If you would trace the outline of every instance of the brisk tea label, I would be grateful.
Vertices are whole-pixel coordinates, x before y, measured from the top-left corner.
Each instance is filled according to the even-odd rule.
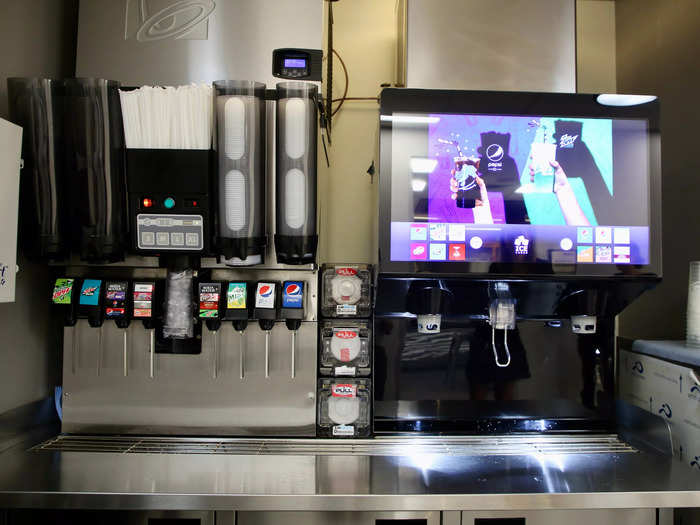
[[[93,279],[85,279],[82,285],[79,304],[87,306],[99,306],[100,292],[102,281]]]
[[[356,385],[348,384],[333,384],[331,388],[332,396],[335,397],[341,397],[352,398],[356,397],[357,389]]]
[[[284,283],[283,291],[282,304],[282,308],[294,308],[299,309],[303,308],[303,291],[304,283],[300,281],[288,281]]]
[[[200,283],[199,288],[199,318],[218,318],[219,303],[221,290],[221,283]]]
[[[74,283],[74,279],[60,278],[61,279],[56,279],[52,296],[52,300],[54,304],[72,304],[72,288]]]
[[[343,267],[341,268],[336,268],[336,271],[335,269],[337,275],[346,276],[353,276],[357,274],[357,270],[356,268],[348,267]]]
[[[276,283],[261,282],[257,284],[255,306],[256,308],[273,309],[275,308],[275,291]]]
[[[112,319],[125,317],[126,313],[126,297],[128,289],[128,283],[124,281],[122,282],[108,282],[105,286],[105,299],[104,303],[105,309],[105,316]]]
[[[228,286],[227,295],[227,309],[247,309],[247,283],[243,282],[230,282]]]
[[[154,287],[154,283],[134,283],[133,296],[133,318],[152,318],[152,306]]]

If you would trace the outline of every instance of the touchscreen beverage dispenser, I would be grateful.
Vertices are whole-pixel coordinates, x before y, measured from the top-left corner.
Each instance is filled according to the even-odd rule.
[[[27,255],[38,258],[61,259],[66,256],[69,245],[67,237],[67,218],[65,202],[68,186],[65,180],[63,139],[64,135],[60,90],[60,81],[38,78],[11,78],[7,81],[10,119],[23,128],[22,155],[24,166],[21,172],[20,213],[19,239]]]
[[[656,285],[661,274],[659,107],[654,97],[630,106],[606,106],[594,95],[386,89],[381,94],[380,124],[379,257],[373,320],[375,349],[373,379],[375,433],[415,432],[450,433],[570,432],[580,434],[615,430],[615,316],[646,290]],[[479,194],[467,194],[471,178],[479,187]]]
[[[218,165],[218,235],[217,250],[224,258],[228,264],[237,265],[257,264],[263,262],[266,244],[265,225],[265,85],[257,82],[226,80],[214,82],[217,135],[216,145]]]
[[[317,107],[316,102],[318,89],[315,85],[301,82],[286,82],[277,84],[276,184],[276,222],[275,245],[278,262],[289,264],[314,263],[318,241],[316,223],[316,196],[317,118]]]

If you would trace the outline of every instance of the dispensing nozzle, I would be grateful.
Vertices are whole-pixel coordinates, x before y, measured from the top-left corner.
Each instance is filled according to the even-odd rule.
[[[488,321],[492,328],[492,348],[496,365],[502,368],[509,367],[511,360],[511,355],[508,347],[507,336],[508,329],[515,329],[516,324],[515,307],[515,303],[514,299],[508,298],[497,298],[491,302],[489,310],[489,319]],[[504,340],[503,340],[505,352],[507,357],[505,363],[501,363],[496,345],[495,336],[495,330],[504,330]]]
[[[232,321],[233,328],[239,333],[239,378],[243,379],[245,375],[245,359],[244,332],[247,327],[249,317],[248,286],[248,282],[229,282],[226,297],[226,307],[224,311],[223,319]]]
[[[213,332],[214,362],[213,378],[216,379],[218,376],[219,362],[218,331],[221,325],[221,283],[215,282],[199,283],[199,303],[198,315],[199,319],[204,321],[209,331]]]
[[[128,302],[127,298],[129,287],[129,281],[114,281],[105,283],[104,312],[104,317],[109,320],[113,320],[118,328],[123,329],[123,374],[126,378],[128,374],[128,329],[130,321],[130,316],[128,310]]]
[[[291,377],[295,379],[296,359],[296,335],[301,325],[304,315],[304,282],[300,281],[285,281],[283,284],[282,305],[281,316],[285,321],[286,326],[291,332]]]
[[[257,282],[255,305],[255,316],[258,320],[260,328],[265,332],[265,377],[269,379],[269,346],[270,332],[274,327],[277,317],[278,299],[277,294],[278,282]]]

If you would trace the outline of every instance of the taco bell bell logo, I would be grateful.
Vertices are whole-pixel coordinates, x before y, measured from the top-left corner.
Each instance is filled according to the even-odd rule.
[[[125,0],[124,39],[135,39],[139,42],[150,42],[169,39],[202,40],[208,40],[208,21],[216,6],[215,0]]]

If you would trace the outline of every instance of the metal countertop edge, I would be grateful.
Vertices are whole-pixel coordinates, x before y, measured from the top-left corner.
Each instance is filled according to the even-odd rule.
[[[155,493],[151,494],[101,493],[9,492],[0,492],[0,506],[6,508],[99,509],[122,510],[226,510],[249,511],[273,510],[282,511],[354,511],[521,510],[642,508],[662,508],[695,507],[700,506],[700,491],[603,492],[589,493],[457,494],[375,495],[362,494],[354,495],[269,495],[199,494]]]

